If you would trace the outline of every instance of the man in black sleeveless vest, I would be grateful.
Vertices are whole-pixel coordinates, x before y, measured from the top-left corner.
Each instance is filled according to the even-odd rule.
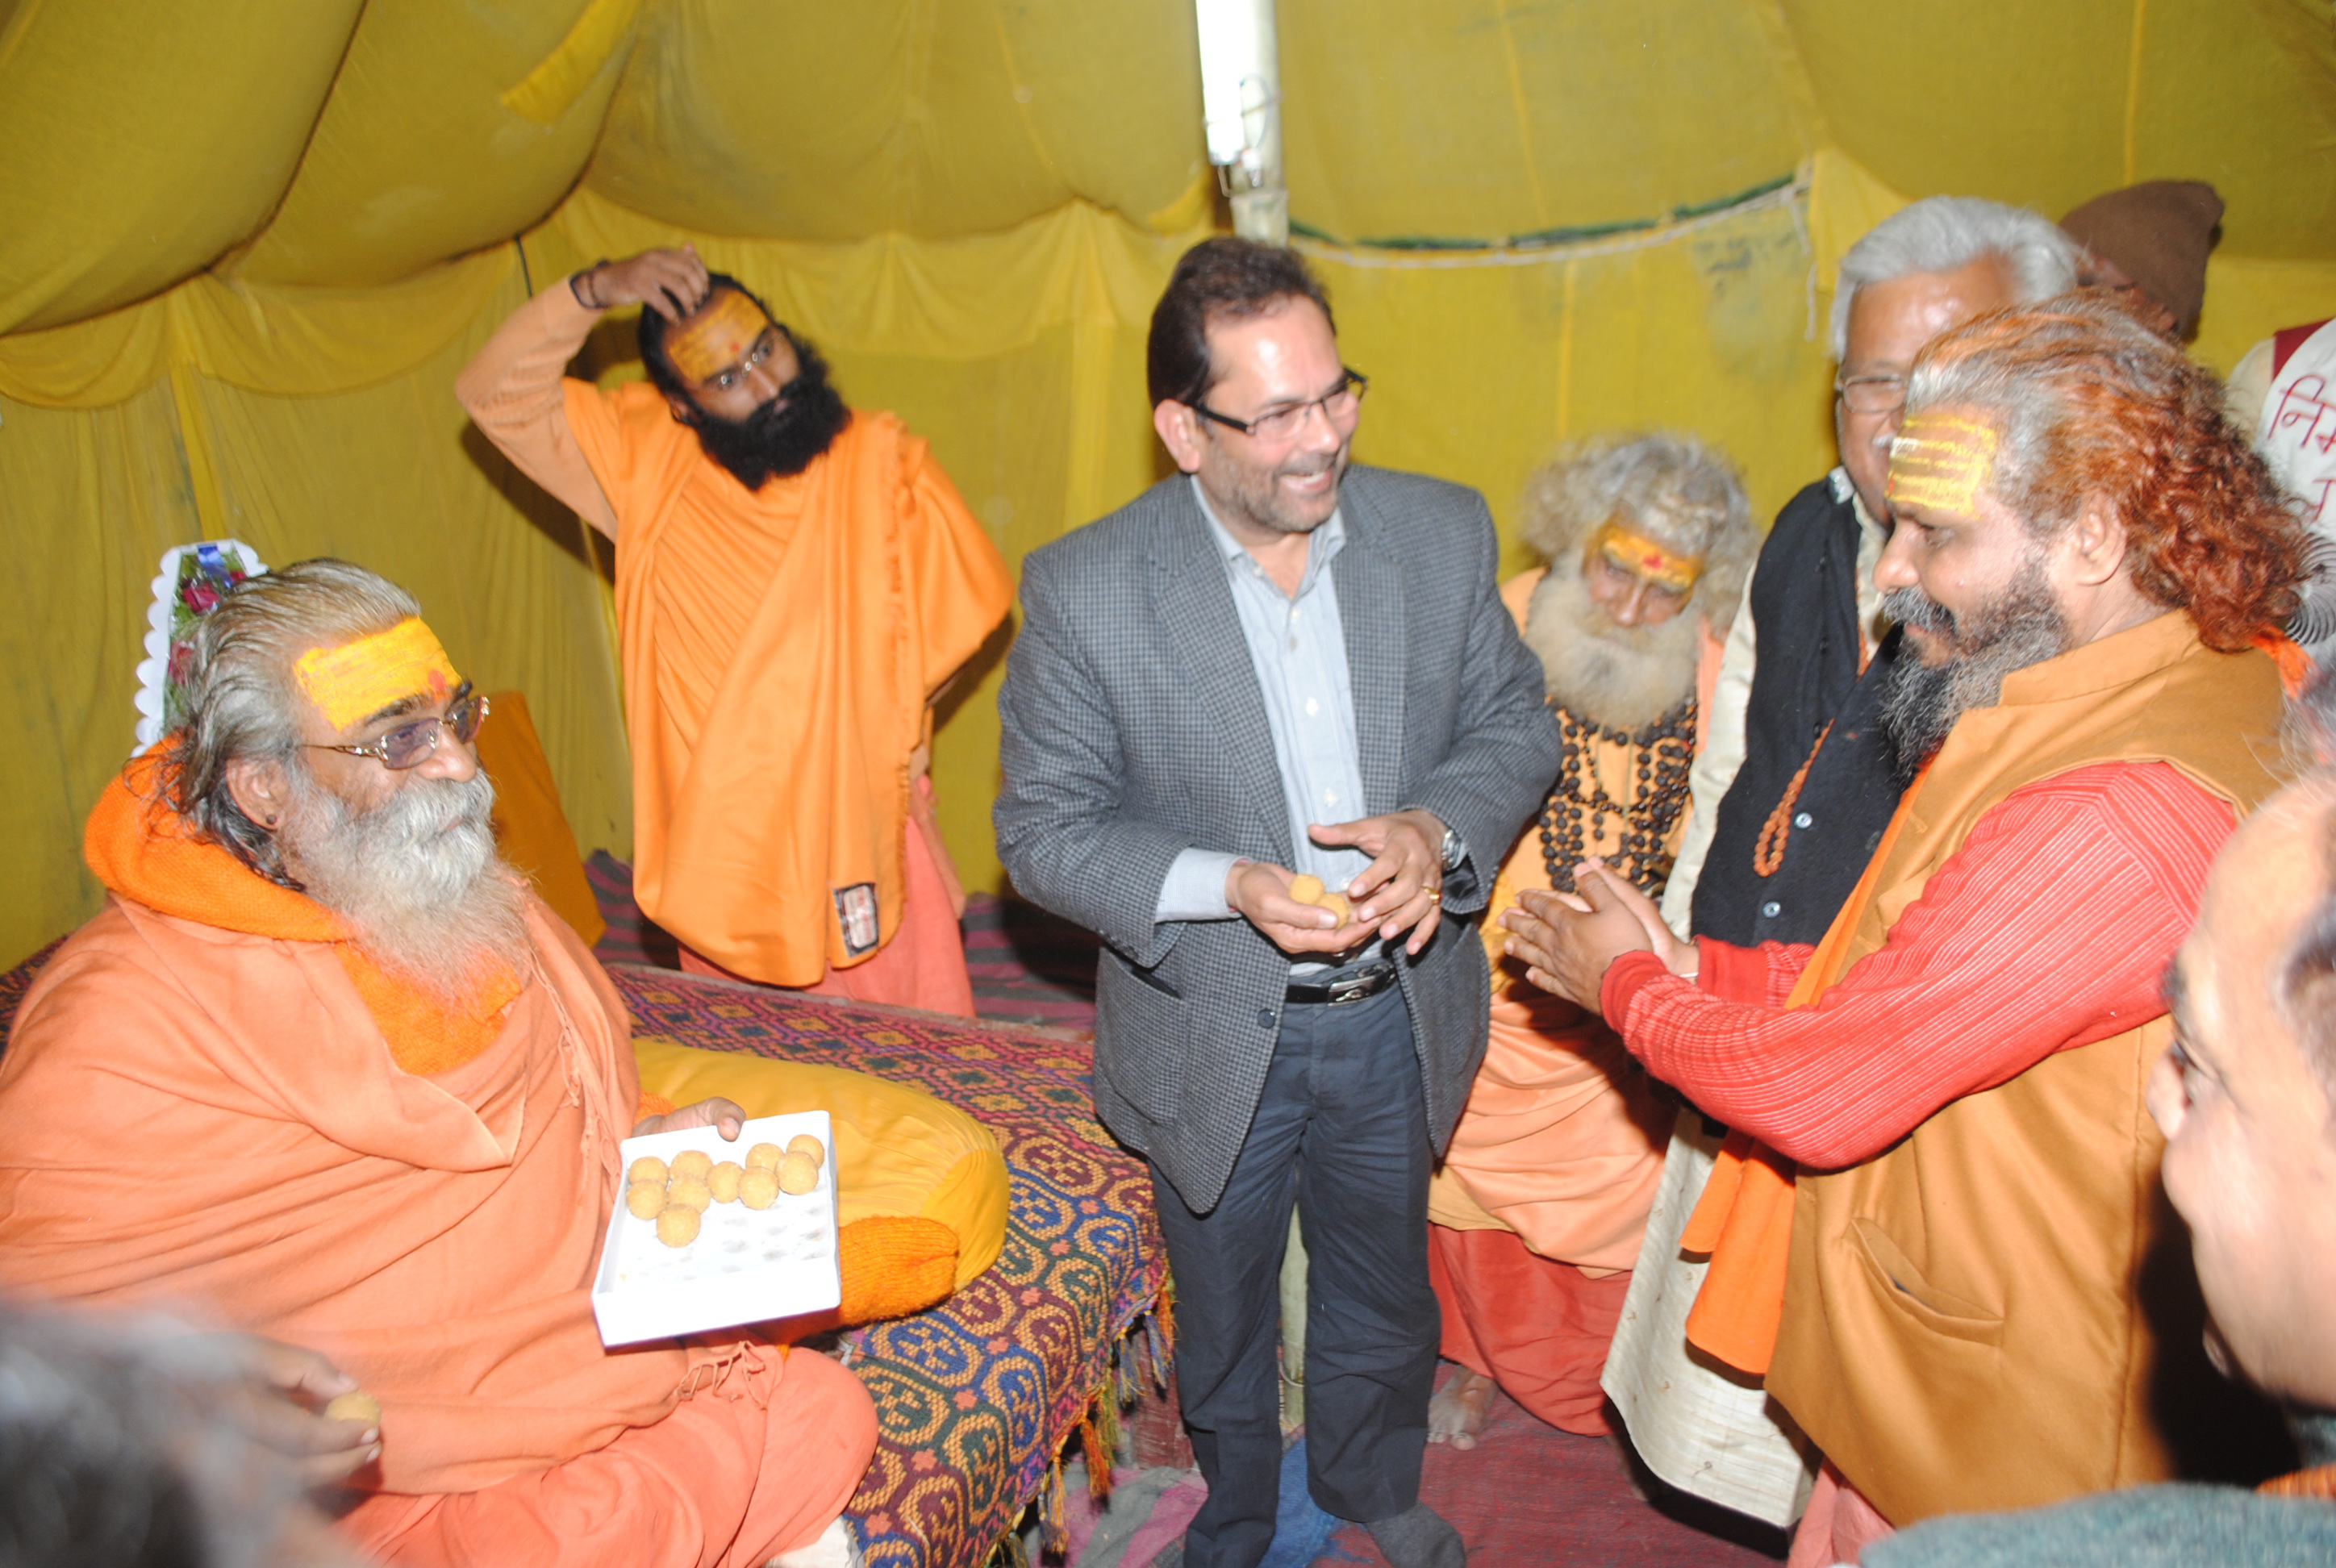
[[[1831,322],[1837,361],[1835,423],[1842,465],[1801,492],[1783,509],[1765,542],[1721,670],[1707,750],[1694,778],[1693,819],[1664,906],[1671,923],[1740,945],[1817,942],[1860,876],[1906,782],[1877,718],[1897,640],[1881,617],[1871,570],[1889,531],[1883,490],[1911,360],[1929,338],[1994,308],[2047,298],[2073,286],[2074,248],[2055,227],[2035,213],[1975,199],[1935,198],[1908,207],[1876,227],[1844,256]]]

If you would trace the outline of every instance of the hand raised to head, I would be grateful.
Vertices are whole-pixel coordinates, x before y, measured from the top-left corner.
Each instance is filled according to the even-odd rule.
[[[708,270],[691,245],[679,248],[654,249],[618,261],[600,263],[584,274],[579,298],[601,309],[639,303],[674,322],[696,311],[705,301],[711,288]]]

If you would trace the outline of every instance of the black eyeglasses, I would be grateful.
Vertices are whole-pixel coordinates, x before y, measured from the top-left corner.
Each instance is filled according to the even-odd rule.
[[[466,745],[474,739],[490,711],[489,699],[466,682],[458,689],[453,702],[444,714],[405,724],[361,746],[306,743],[308,749],[326,749],[355,756],[377,758],[385,769],[401,772],[417,766],[435,753],[443,736],[450,732],[456,741]]]
[[[1835,388],[1837,394],[1851,412],[1865,414],[1895,413],[1904,405],[1907,389],[1905,377],[1891,375],[1869,375],[1835,380]]]
[[[1309,411],[1319,407],[1335,427],[1353,419],[1368,385],[1368,377],[1344,366],[1339,383],[1321,397],[1271,408],[1245,422],[1221,414],[1196,401],[1187,404],[1199,415],[1258,440],[1274,442],[1290,439],[1299,432]]]

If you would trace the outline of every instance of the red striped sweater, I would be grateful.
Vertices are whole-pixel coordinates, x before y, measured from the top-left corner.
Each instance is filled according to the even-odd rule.
[[[2162,977],[2195,917],[2208,866],[2235,823],[2230,808],[2166,765],[2113,763],[2086,767],[2018,790],[1989,811],[1891,929],[1884,946],[1851,967],[1815,1006],[1786,1011],[1783,1005],[1814,949],[1772,943],[1747,950],[1700,938],[1698,979],[1671,977],[1651,953],[1627,953],[1610,966],[1601,986],[1602,1010],[1637,1057],[1709,1114],[1811,1168],[1839,1169],[1883,1151],[1952,1100],[2002,1084],[2051,1054],[2123,1032],[2164,1013]]]

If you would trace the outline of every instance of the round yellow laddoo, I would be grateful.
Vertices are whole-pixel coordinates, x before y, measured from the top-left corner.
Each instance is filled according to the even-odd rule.
[[[806,1133],[795,1136],[788,1143],[787,1151],[790,1154],[801,1154],[810,1157],[816,1165],[823,1164],[825,1156],[825,1146],[816,1135]]]
[[[324,1407],[323,1415],[326,1419],[360,1422],[371,1427],[379,1421],[382,1412],[379,1401],[368,1392],[358,1388],[336,1397]]]
[[[1292,877],[1287,893],[1294,901],[1311,904],[1318,903],[1325,891],[1325,883],[1318,877],[1309,873],[1299,873]]]
[[[760,1168],[775,1171],[784,1151],[775,1144],[764,1142],[754,1145],[747,1154],[745,1163],[745,1167],[750,1170]]]
[[[774,1203],[780,1189],[779,1178],[773,1170],[760,1165],[745,1170],[739,1181],[738,1199],[745,1207],[754,1210],[766,1210]]]
[[[702,1222],[699,1210],[677,1203],[664,1209],[657,1216],[657,1231],[659,1241],[669,1247],[678,1248],[688,1245],[699,1233]]]
[[[663,1183],[668,1179],[669,1172],[666,1162],[656,1156],[643,1156],[633,1161],[628,1171],[628,1183],[634,1184],[646,1183]]]
[[[1341,893],[1326,891],[1315,901],[1319,906],[1329,910],[1338,917],[1338,926],[1343,927],[1352,920],[1352,906],[1348,899]]]
[[[714,1164],[712,1157],[702,1150],[690,1149],[679,1152],[671,1162],[671,1173],[674,1177],[688,1176],[703,1181]]]
[[[790,1194],[798,1195],[813,1191],[819,1182],[820,1164],[803,1154],[790,1152],[783,1158],[777,1173],[777,1182],[781,1190]]]
[[[676,1174],[668,1184],[667,1194],[668,1206],[676,1205],[688,1207],[702,1213],[713,1202],[712,1194],[708,1183],[701,1177]]]
[[[652,1219],[666,1206],[667,1194],[667,1183],[659,1181],[637,1181],[628,1186],[626,1195],[628,1211],[636,1218],[646,1220]]]
[[[725,1161],[713,1165],[706,1179],[714,1202],[727,1203],[738,1198],[740,1182],[745,1170],[737,1162]]]

